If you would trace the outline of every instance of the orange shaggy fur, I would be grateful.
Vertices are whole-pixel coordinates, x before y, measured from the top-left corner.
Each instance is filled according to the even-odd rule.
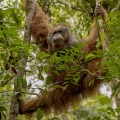
[[[67,88],[68,89],[64,90],[61,88],[56,88],[48,92],[48,96],[41,94],[37,97],[33,99],[27,100],[21,100],[19,101],[20,105],[20,113],[23,114],[30,113],[30,114],[35,111],[39,108],[41,108],[45,114],[48,114],[52,112],[57,113],[63,112],[68,110],[69,106],[73,106],[80,101],[92,95],[98,90],[100,86],[103,81],[98,78],[98,76],[104,76],[103,69],[103,58],[95,58],[89,61],[85,64],[85,68],[89,70],[91,72],[88,72],[82,76],[77,85],[70,83]],[[36,41],[40,43],[40,49],[43,51],[48,48],[47,37],[49,32],[55,28],[51,29],[51,28],[49,24],[48,19],[44,12],[39,8],[38,4],[36,4],[35,14],[34,19],[32,25],[32,34]],[[91,29],[90,34],[86,39],[82,39],[81,42],[87,42],[87,43],[83,49],[86,53],[88,53],[96,50],[96,46],[97,42],[96,39],[100,37],[99,30],[97,27],[96,22],[94,21]],[[54,83],[60,81],[64,81],[67,75],[67,72],[65,71],[59,71],[60,76],[53,73],[51,73],[52,78]],[[103,21],[106,22],[107,18],[107,13],[105,9],[103,7],[102,9],[102,13]],[[72,41],[70,32],[69,34],[68,41],[70,40]],[[94,83],[90,85],[89,85],[91,81],[94,81]],[[63,43],[67,46],[69,46],[69,44],[67,43]],[[63,86],[63,82],[61,83],[58,84],[62,86]],[[63,26],[67,26],[64,24],[60,25]],[[90,73],[95,73],[98,75],[92,74]],[[102,46],[100,48],[102,51]]]

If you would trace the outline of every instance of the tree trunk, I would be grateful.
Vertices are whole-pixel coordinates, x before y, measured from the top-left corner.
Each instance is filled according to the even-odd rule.
[[[32,20],[34,15],[35,1],[36,0],[27,0],[27,3],[26,10],[27,8],[26,13],[26,21],[24,35],[24,41],[23,41],[24,43],[27,42],[30,44],[31,38],[31,28]],[[19,105],[17,101],[17,100],[21,95],[20,93],[22,89],[22,85],[21,85],[20,81],[18,81],[19,83],[19,88],[16,90],[15,88],[13,94],[11,101],[10,113],[9,120],[16,120],[18,119],[19,109]],[[27,60],[27,56],[22,56],[21,63],[24,65],[19,69],[18,73],[18,77],[19,76],[23,77],[25,73],[25,71]]]
[[[114,94],[113,98],[114,96],[114,101],[113,99],[115,106],[116,104],[116,108],[118,108],[120,104],[120,90],[118,88],[116,89],[113,88],[118,85],[119,81],[118,78],[113,78],[111,82],[111,85],[112,91]],[[119,115],[119,112],[116,113]]]

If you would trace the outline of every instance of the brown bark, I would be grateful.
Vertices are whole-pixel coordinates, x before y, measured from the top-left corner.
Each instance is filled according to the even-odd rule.
[[[26,42],[30,43],[31,37],[31,28],[32,20],[34,15],[35,1],[36,0],[27,0],[27,4],[28,3],[26,7],[27,8],[26,15],[26,21],[24,35],[24,42]],[[19,81],[19,86],[20,86],[18,90],[15,89],[12,97],[11,102],[10,113],[9,120],[16,120],[18,119],[19,109],[19,105],[17,101],[17,100],[21,95],[16,92],[19,92],[20,93],[22,89],[22,86],[20,82]],[[27,61],[27,56],[23,56],[21,60],[21,63],[24,65],[19,69],[18,74],[19,76],[23,77],[25,73],[25,69]]]
[[[114,94],[113,104],[117,105],[116,106],[117,109],[120,105],[120,90],[118,88],[116,89],[113,88],[116,87],[118,85],[119,81],[119,79],[117,78],[113,78],[110,85],[111,85],[112,91]],[[119,116],[120,114],[119,112],[118,112],[117,113]]]

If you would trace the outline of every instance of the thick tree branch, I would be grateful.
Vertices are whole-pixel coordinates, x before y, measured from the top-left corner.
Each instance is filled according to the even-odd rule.
[[[36,0],[27,0],[27,4],[26,9],[27,7],[26,16],[26,21],[24,35],[24,42],[26,42],[30,43],[31,37],[31,28],[32,20],[34,15],[35,1]],[[19,109],[19,105],[17,101],[17,100],[20,96],[21,95],[16,92],[19,92],[22,90],[22,86],[20,82],[19,81],[19,86],[20,86],[18,90],[15,89],[16,93],[15,91],[13,94],[11,101],[10,114],[9,120],[16,120],[18,119]],[[21,68],[19,69],[18,74],[19,76],[23,77],[25,73],[25,71],[27,60],[27,56],[22,56],[21,63],[23,64]]]

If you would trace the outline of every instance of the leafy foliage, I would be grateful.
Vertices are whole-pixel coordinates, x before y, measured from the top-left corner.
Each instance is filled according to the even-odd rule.
[[[50,76],[46,76],[46,72],[51,69],[54,73],[59,75],[57,71],[62,70],[68,70],[69,73],[69,77],[73,76],[73,83],[76,85],[80,76],[85,70],[82,64],[77,65],[84,57],[85,59],[84,63],[92,58],[101,56],[101,52],[98,50],[96,54],[92,53],[85,55],[81,50],[84,45],[77,45],[73,47],[69,50],[63,51],[59,53],[55,53],[52,56],[48,53],[43,52],[39,53],[39,51],[33,41],[32,41],[30,45],[27,43],[23,43],[23,36],[25,16],[25,12],[23,6],[23,0],[17,1],[11,1],[7,0],[7,2],[0,0],[0,112],[2,115],[2,119],[6,120],[8,119],[9,109],[12,94],[13,90],[13,86],[18,89],[20,87],[19,84],[22,84],[23,88],[22,93],[33,95],[37,95],[36,91],[39,92],[39,91],[43,92],[47,95],[47,90],[50,86],[52,79]],[[105,78],[108,83],[114,78],[118,78],[117,83],[114,87],[112,94],[110,98],[106,97],[107,96],[100,95],[97,101],[94,101],[98,98],[93,98],[88,101],[87,105],[77,106],[72,110],[68,113],[60,115],[54,117],[50,116],[43,117],[42,111],[38,109],[36,116],[37,120],[44,119],[48,120],[58,119],[63,120],[61,119],[76,120],[111,120],[120,119],[119,113],[120,108],[118,104],[115,109],[112,106],[112,99],[117,97],[115,96],[119,94],[120,80],[120,46],[120,19],[119,21],[120,15],[120,2],[117,0],[102,0],[101,3],[106,8],[109,13],[109,19],[105,26],[106,26],[107,30],[106,30],[108,35],[109,45],[108,49],[104,51],[105,62],[104,63],[106,74]],[[88,35],[91,22],[93,17],[92,17],[95,5],[95,0],[73,0],[75,1],[69,0],[41,0],[38,1],[45,12],[49,13],[51,24],[54,25],[60,22],[64,22],[68,24],[71,28],[71,32],[78,38],[86,37]],[[21,62],[21,56],[27,56],[28,58],[26,69],[26,77],[24,78],[16,74],[23,65]],[[66,79],[64,88],[65,90],[70,81]],[[19,116],[19,120],[23,120],[27,118],[22,116]],[[71,68],[68,63],[75,64]],[[72,68],[72,73],[69,72]],[[54,85],[51,87],[55,87]]]

